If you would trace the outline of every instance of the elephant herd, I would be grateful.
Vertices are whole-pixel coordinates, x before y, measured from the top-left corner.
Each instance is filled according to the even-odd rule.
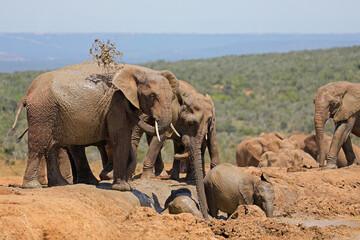
[[[216,216],[218,209],[230,214],[238,204],[257,204],[266,212],[267,216],[272,216],[273,188],[265,175],[260,180],[242,173],[238,168],[228,164],[220,164],[215,122],[215,108],[210,96],[200,94],[189,84],[176,78],[174,74],[167,70],[159,71],[134,65],[118,64],[106,69],[93,61],[89,61],[42,74],[31,83],[27,92],[20,102],[11,132],[14,132],[22,108],[26,107],[28,127],[28,159],[22,186],[26,188],[38,188],[44,183],[44,175],[48,176],[48,186],[66,185],[72,182],[94,184],[98,183],[89,166],[84,149],[91,145],[97,146],[101,154],[104,169],[100,175],[101,179],[113,179],[112,189],[122,191],[132,190],[129,182],[135,170],[137,149],[141,137],[145,132],[149,146],[143,166],[143,178],[160,174],[164,167],[160,152],[166,139],[172,139],[175,153],[171,178],[178,179],[182,162],[186,162],[187,178],[195,178],[200,210],[203,217],[209,219],[208,208],[212,216]],[[349,133],[360,136],[360,125],[358,121],[360,103],[355,96],[360,96],[360,85],[344,82],[329,84],[319,89],[315,96],[315,120],[316,134],[306,135],[295,135],[287,139],[278,134],[263,134],[259,137],[247,139],[240,143],[236,150],[236,161],[238,166],[276,166],[281,155],[286,151],[300,150],[318,160],[319,166],[324,166],[326,157],[327,167],[334,168],[352,164],[360,153],[359,148],[351,144]],[[333,138],[324,135],[323,128],[328,118],[333,118],[336,126]],[[207,147],[211,160],[211,169],[204,179],[204,154]],[[300,162],[305,158],[299,155]]]

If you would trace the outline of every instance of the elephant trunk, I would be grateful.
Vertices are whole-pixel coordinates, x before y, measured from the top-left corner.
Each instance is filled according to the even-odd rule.
[[[184,137],[183,135],[183,143],[187,146],[188,146],[189,157],[191,162],[192,162],[195,175],[196,186],[198,197],[199,202],[200,210],[204,219],[209,220],[210,220],[208,214],[208,209],[205,192],[204,182],[203,175],[202,162],[201,149],[201,145],[202,141],[199,139],[203,139],[202,138],[198,136],[193,138],[193,141],[191,141],[189,136],[185,135]],[[204,137],[204,135],[201,136]]]
[[[324,114],[320,113],[321,112],[316,111],[314,115],[314,120],[316,135],[316,139],[318,146],[318,158],[319,166],[322,167],[325,165],[325,161],[326,147],[324,136],[324,126],[325,124],[328,119],[328,117],[325,117]]]
[[[147,118],[147,117],[144,113],[143,117],[139,118],[139,117],[135,111],[130,109],[130,108],[129,104],[125,104],[127,113],[133,122],[142,130],[147,134],[152,136],[156,136],[156,131],[154,126],[151,125],[146,122]],[[164,133],[169,127],[171,123],[172,118],[172,114],[170,110],[164,113],[164,117],[158,120],[158,124],[159,128],[158,129],[160,134]]]
[[[265,212],[267,217],[270,218],[274,217],[273,216],[273,208],[274,210],[273,205],[272,203],[266,203],[266,208]]]
[[[208,133],[207,145],[209,150],[210,160],[211,158],[211,168],[215,167],[216,165],[220,164],[219,154],[217,138],[216,137],[216,130],[215,125]]]

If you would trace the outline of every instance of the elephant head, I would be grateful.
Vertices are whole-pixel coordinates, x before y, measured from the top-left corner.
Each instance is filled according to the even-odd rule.
[[[260,180],[254,177],[250,178],[246,178],[240,181],[239,186],[239,191],[242,195],[246,204],[250,205],[254,204],[258,206],[265,212],[267,217],[273,217],[274,199],[275,198],[274,191],[274,187],[263,173]]]
[[[131,107],[127,106],[127,112],[136,124],[148,134],[154,135],[162,133],[170,126],[172,118],[171,103],[174,98],[178,88],[179,83],[175,76],[170,71],[156,71],[138,66],[126,65],[114,74],[112,84],[122,92],[132,105]],[[136,110],[140,110],[146,114],[153,117],[155,121],[155,128],[137,117]]]
[[[325,162],[326,145],[324,137],[324,126],[328,119],[332,118],[335,124],[342,121],[346,121],[353,115],[360,110],[360,88],[353,83],[345,82],[334,82],[321,87],[317,91],[314,98],[315,109],[314,116],[314,120],[316,135],[317,142],[319,147],[319,151],[318,160],[320,166],[324,166]]]

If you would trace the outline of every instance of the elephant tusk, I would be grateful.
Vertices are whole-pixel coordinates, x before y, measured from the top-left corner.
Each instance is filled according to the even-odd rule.
[[[208,140],[208,137],[206,133],[205,135],[205,139]]]
[[[157,137],[159,141],[160,143],[161,141],[159,133],[158,124],[156,120],[155,122],[155,128]]]
[[[171,122],[170,126],[174,133],[179,137],[182,137],[180,135],[175,128]]]

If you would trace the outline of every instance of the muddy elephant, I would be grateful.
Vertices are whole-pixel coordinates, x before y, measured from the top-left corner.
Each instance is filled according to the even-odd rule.
[[[26,94],[20,102],[12,129],[15,129],[18,117],[22,108],[26,106],[28,126],[28,159],[23,181],[23,187],[28,188],[40,187],[37,177],[41,157],[45,156],[48,172],[48,185],[52,186],[69,184],[61,175],[57,161],[60,148],[71,146],[84,146],[104,141],[112,145],[114,164],[114,178],[112,189],[119,190],[130,190],[130,186],[127,181],[126,175],[131,142],[131,130],[134,123],[150,134],[162,133],[169,127],[172,118],[171,103],[178,84],[176,77],[169,71],[156,71],[138,66],[117,63],[114,67],[105,69],[93,61],[68,66],[61,69],[45,73],[36,78],[31,84]],[[138,115],[140,111],[152,117],[156,120],[157,129],[138,119]],[[75,154],[81,154],[81,148],[75,149]],[[92,174],[90,170],[87,174]]]
[[[216,138],[215,115],[215,111],[214,104],[209,95],[205,96],[199,93],[189,84],[183,81],[179,80],[179,86],[176,97],[172,103],[172,109],[173,117],[172,122],[175,128],[161,135],[160,138],[152,137],[144,164],[143,174],[152,175],[155,162],[166,139],[171,138],[174,144],[174,151],[177,157],[185,156],[194,171],[197,190],[200,208],[204,218],[207,218],[207,209],[205,193],[203,183],[203,163],[205,148],[208,147],[211,160],[211,168],[219,164],[218,142]],[[179,171],[178,161],[174,161],[173,172]],[[138,142],[142,133],[133,138]]]
[[[341,147],[343,149],[347,160],[347,165],[353,164],[356,157],[353,150],[349,134],[352,133],[356,136],[360,137],[360,121],[359,117],[360,111],[360,84],[341,81],[327,84],[319,88],[316,93],[314,99],[315,110],[314,115],[314,119],[317,142],[319,146],[319,152],[318,161],[320,166],[325,166],[325,157],[326,159],[326,168],[337,168],[337,158]],[[335,125],[335,128],[328,154],[326,154],[326,147],[324,133],[324,126],[329,118],[332,118]]]
[[[260,179],[256,177],[248,175],[232,164],[224,163],[215,167],[208,172],[204,180],[206,195],[209,209],[211,217],[216,217],[219,209],[220,210],[230,215],[236,210],[239,205],[257,205],[265,212],[267,217],[273,217],[274,201],[275,196],[274,193],[274,187],[263,174]]]
[[[277,133],[270,133],[264,134],[263,132],[259,137],[246,139],[238,144],[236,148],[236,160],[237,166],[243,167],[248,166],[258,166],[262,155],[266,152],[269,151],[277,153],[281,149],[296,149],[296,143],[288,139],[284,139],[284,137]]]
[[[296,148],[299,149],[303,150],[305,147],[305,141],[304,143],[305,139],[309,136],[308,135],[300,133],[299,134],[295,134],[291,135],[288,139],[296,143]]]
[[[166,200],[164,206],[164,210],[162,214],[168,213],[173,214],[186,213],[190,213],[200,218],[202,216],[197,203],[196,202],[192,197],[190,190],[186,188],[179,188],[181,189],[173,190],[172,189],[171,194]]]
[[[307,153],[311,155],[315,160],[317,160],[319,152],[319,150],[316,139],[316,134],[312,133],[313,134],[308,135],[306,139],[304,140],[305,146],[303,150]],[[347,160],[345,155],[343,149],[340,149],[337,159],[336,163],[337,167],[345,167],[347,164]],[[329,136],[325,134],[324,134],[325,148],[326,149],[325,153],[326,155],[329,151],[330,146],[332,139],[333,138]],[[353,144],[352,143],[352,147],[357,160],[359,160],[360,158],[360,148]]]

